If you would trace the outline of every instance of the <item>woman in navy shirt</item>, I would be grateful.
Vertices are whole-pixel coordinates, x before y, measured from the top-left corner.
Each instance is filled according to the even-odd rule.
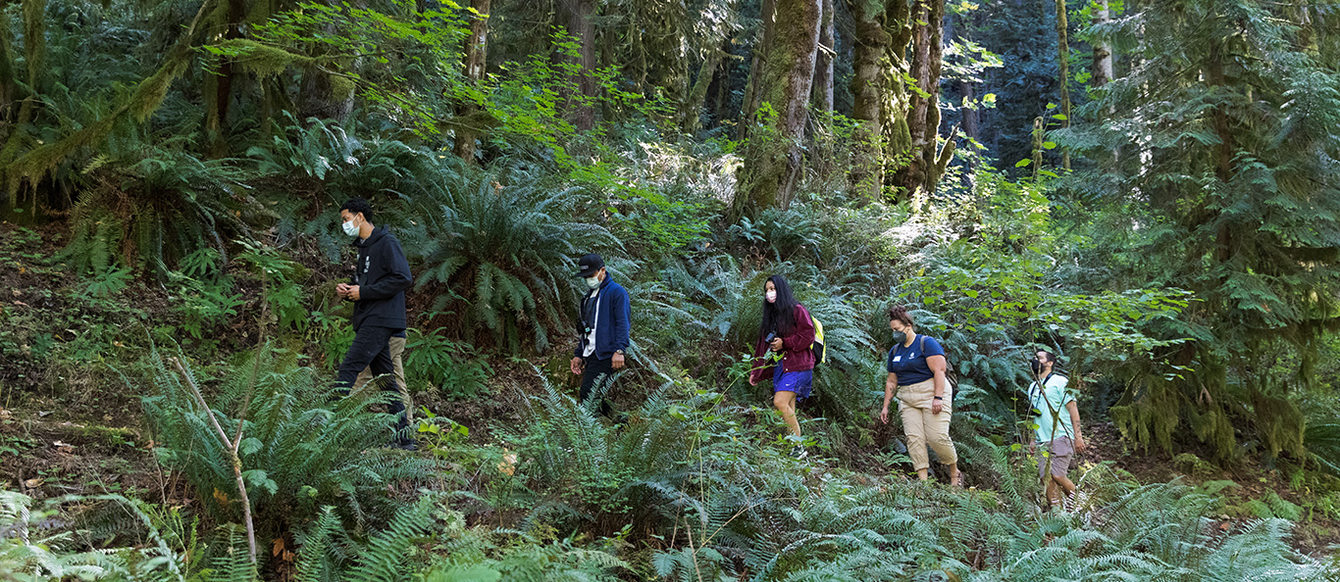
[[[948,431],[952,410],[952,390],[946,378],[947,361],[941,344],[932,337],[917,335],[912,318],[903,306],[894,306],[888,310],[890,328],[895,332],[904,334],[904,340],[890,348],[887,359],[887,376],[880,420],[887,425],[890,402],[896,390],[899,399],[898,408],[904,427],[908,452],[920,480],[927,480],[929,463],[927,446],[934,449],[938,459],[948,469],[951,485],[962,486],[955,448]]]

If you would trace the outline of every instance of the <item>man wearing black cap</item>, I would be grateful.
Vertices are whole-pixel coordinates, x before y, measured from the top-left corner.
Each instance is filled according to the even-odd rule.
[[[571,372],[582,376],[582,383],[579,397],[583,403],[590,397],[595,386],[614,371],[625,367],[625,350],[629,347],[630,323],[630,306],[629,295],[623,287],[612,281],[600,256],[594,253],[583,256],[579,261],[580,275],[590,291],[584,296],[580,306],[581,322],[579,326],[580,340],[571,362]],[[602,397],[599,409],[603,415],[609,416],[612,410]]]

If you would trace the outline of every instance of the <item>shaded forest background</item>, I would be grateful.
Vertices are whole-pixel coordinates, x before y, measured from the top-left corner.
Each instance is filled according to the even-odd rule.
[[[0,467],[0,579],[384,580],[611,579],[1077,579],[1089,574],[1183,580],[1333,580],[1340,519],[1340,308],[1337,304],[1340,5],[1327,0],[961,0],[516,0],[313,2],[238,0],[13,0],[0,3]],[[406,362],[422,453],[394,452],[376,393],[334,400],[328,382],[353,335],[335,291],[352,258],[335,209],[348,197],[367,197],[403,243],[415,274]],[[893,303],[912,305],[922,331],[943,340],[961,383],[953,428],[971,491],[912,485],[899,428],[876,422],[882,354],[893,342],[882,314]],[[810,461],[792,460],[765,390],[744,382],[764,277],[782,272],[826,328],[831,354],[801,415]],[[610,395],[631,418],[616,428],[571,400],[576,381],[566,370],[578,297],[575,258],[600,251],[633,298],[634,348]],[[1063,513],[1042,513],[1027,445],[1026,361],[1037,348],[1060,353],[1097,446],[1078,470],[1082,495]]]

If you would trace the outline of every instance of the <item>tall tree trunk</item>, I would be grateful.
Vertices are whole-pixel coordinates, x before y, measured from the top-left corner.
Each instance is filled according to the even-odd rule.
[[[911,144],[905,154],[909,161],[896,173],[895,182],[900,189],[900,195],[909,197],[918,190],[933,192],[952,156],[953,147],[937,148],[938,131],[941,120],[939,83],[942,64],[942,32],[945,0],[916,0],[911,12],[911,49],[909,75],[918,85],[909,92],[910,105],[906,121]],[[952,135],[947,138],[951,145],[954,139]],[[903,152],[895,151],[895,156]]]
[[[471,7],[474,12],[470,32],[464,47],[464,70],[467,82],[477,85],[484,79],[486,67],[488,19],[491,8],[491,0],[472,0]],[[461,127],[455,130],[454,153],[468,164],[473,164],[475,160],[475,142],[478,136],[476,131]],[[457,115],[465,118],[478,110],[478,106],[473,103],[466,103],[458,108]]]
[[[569,100],[568,109],[571,122],[578,130],[589,130],[595,127],[595,103],[597,95],[596,79],[593,73],[596,67],[595,50],[596,33],[593,19],[597,5],[596,0],[559,0],[558,5],[559,25],[575,38],[578,46],[575,63],[581,67],[574,80],[576,95]]]
[[[1063,128],[1070,127],[1072,111],[1069,90],[1069,58],[1067,5],[1065,0],[1055,0],[1056,16],[1056,28],[1058,40],[1058,84],[1060,95],[1062,114],[1065,118],[1060,121]],[[1063,161],[1062,166],[1068,172],[1071,168],[1069,152],[1063,149],[1062,154]]]
[[[29,97],[21,103],[18,115],[17,125],[22,125],[32,120],[37,101],[34,97],[39,91],[41,75],[45,68],[46,47],[45,28],[45,12],[47,0],[22,0],[24,32],[24,41]]]
[[[701,129],[701,121],[703,110],[712,81],[716,78],[716,73],[723,55],[723,51],[719,49],[713,49],[707,56],[699,70],[698,74],[681,109],[681,126],[687,134],[693,135]]]
[[[816,108],[820,111],[826,113],[831,113],[834,108],[834,69],[836,36],[834,23],[835,15],[834,0],[822,0],[822,12],[820,30],[819,45],[814,76],[814,99]]]
[[[754,47],[749,75],[742,104],[741,118],[745,120],[752,119],[759,105],[759,84],[766,62],[766,54],[768,47],[772,46],[772,38],[774,34],[776,0],[761,0],[759,37]],[[749,123],[742,123],[737,126],[736,139],[742,139],[748,135]]]
[[[771,44],[762,48],[766,52],[756,91],[759,104],[769,104],[770,115],[757,114],[751,119],[754,124],[767,124],[767,132],[754,132],[745,153],[743,178],[732,205],[732,216],[754,215],[761,208],[777,205],[784,208],[789,205],[801,169],[802,155],[800,145],[807,122],[822,11],[821,0],[776,0],[776,15]]]
[[[224,58],[220,61],[217,74],[206,73],[204,98],[206,102],[205,135],[211,155],[215,157],[227,156],[228,151],[228,141],[222,128],[227,124],[228,112],[232,97],[232,87],[235,75],[233,59]],[[227,0],[226,5],[221,5],[222,19],[211,24],[221,27],[224,39],[236,39],[242,36],[241,27],[246,15],[246,0]]]
[[[1111,81],[1114,76],[1112,45],[1105,39],[1092,39],[1093,50],[1091,72],[1091,84],[1095,87],[1102,87]],[[1093,22],[1095,26],[1105,24],[1110,20],[1109,0],[1093,0],[1094,4],[1093,15]]]
[[[4,9],[5,2],[0,2],[0,130],[7,128],[14,113],[11,109],[15,94],[16,84],[14,73],[13,60],[10,54],[11,46],[9,14]],[[7,131],[0,131],[0,140],[5,139]]]
[[[849,87],[853,97],[852,117],[859,122],[856,133],[856,164],[850,175],[850,182],[855,190],[870,199],[878,199],[883,189],[883,172],[882,139],[885,116],[882,104],[885,81],[883,63],[892,40],[882,21],[884,7],[874,6],[865,0],[846,0],[854,21],[853,48],[853,76]]]

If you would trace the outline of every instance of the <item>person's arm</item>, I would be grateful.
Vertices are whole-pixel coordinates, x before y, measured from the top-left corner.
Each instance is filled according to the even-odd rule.
[[[811,318],[808,312],[803,306],[797,305],[793,314],[795,318],[795,327],[791,334],[783,338],[783,347],[784,351],[795,353],[810,349],[815,337],[815,329]]]
[[[932,355],[926,357],[926,362],[933,375],[933,388],[934,392],[931,409],[933,414],[938,414],[943,409],[944,401],[947,390],[947,380],[946,375],[947,361],[944,355]]]
[[[893,395],[897,387],[897,377],[895,373],[889,372],[886,378],[884,393],[883,403],[880,415],[881,422],[887,425],[889,406]]]
[[[1066,408],[1069,414],[1074,431],[1074,448],[1076,452],[1081,452],[1087,447],[1082,435],[1080,423],[1080,418],[1076,401],[1072,399],[1066,404]]]
[[[615,352],[611,357],[612,361],[612,368],[616,370],[624,368],[625,362],[625,350],[630,346],[630,299],[625,289],[619,296],[615,298],[615,303],[611,307],[611,317],[613,321],[614,344]]]
[[[380,259],[387,261],[391,268],[390,274],[379,279],[373,283],[359,288],[359,299],[374,300],[386,299],[406,290],[411,286],[413,282],[409,266],[398,241],[392,240],[387,250],[380,254]]]

